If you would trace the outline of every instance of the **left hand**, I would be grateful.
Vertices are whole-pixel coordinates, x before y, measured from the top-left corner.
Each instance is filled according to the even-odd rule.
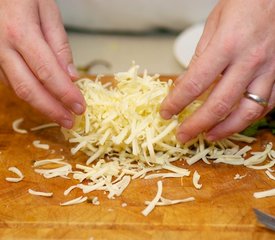
[[[180,125],[177,132],[178,141],[185,142],[195,137],[200,133],[207,132],[206,137],[209,140],[216,140],[226,137],[242,130],[259,118],[263,116],[275,107],[275,1],[265,0],[221,0],[208,17],[204,31],[188,70],[185,74],[179,77],[175,83],[175,87],[168,95],[162,104],[160,113],[163,118],[168,119],[173,115],[178,113],[185,107],[205,91],[213,82],[216,77],[221,74],[222,78],[214,87],[209,96],[201,108],[200,108]],[[268,106],[264,107],[256,102],[244,97],[246,91],[257,95],[268,102]]]

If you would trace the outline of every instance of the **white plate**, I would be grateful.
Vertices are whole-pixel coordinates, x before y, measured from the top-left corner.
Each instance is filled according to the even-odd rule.
[[[200,23],[200,24],[193,25],[182,32],[176,39],[174,45],[174,54],[179,63],[185,67],[187,67],[189,64],[195,51],[198,42],[203,32],[204,27],[204,23]]]

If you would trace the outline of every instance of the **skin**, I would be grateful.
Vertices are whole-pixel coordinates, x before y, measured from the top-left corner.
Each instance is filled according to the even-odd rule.
[[[177,137],[180,141],[185,142],[203,132],[209,140],[214,140],[228,136],[243,129],[258,118],[263,116],[275,107],[275,89],[274,85],[275,73],[275,1],[267,0],[221,0],[208,17],[204,32],[198,45],[188,71],[177,79],[175,87],[162,103],[160,115],[167,120],[179,112],[207,89],[218,75],[222,75],[221,80],[216,84],[207,100],[202,107],[179,126],[177,133]],[[74,67],[70,47],[61,19],[59,11],[54,0],[0,0],[0,79],[12,88],[18,96],[40,111],[54,121],[67,128],[71,128],[73,124],[73,114],[82,114],[85,110],[85,103],[83,97],[71,81],[78,77]],[[256,94],[268,101],[268,107],[264,107],[243,97],[245,90]]]
[[[275,104],[275,1],[263,0],[222,0],[216,6],[208,18],[205,28],[187,72],[176,80],[175,86],[164,100],[162,104],[160,113],[163,118],[168,119],[177,114],[185,107],[205,91],[214,81],[217,76],[221,75],[221,79],[214,87],[204,104],[192,115],[181,124],[177,131],[177,137],[179,141],[186,142],[201,133],[205,132],[207,140],[215,140],[223,138],[242,130],[259,118],[263,116],[273,109]],[[268,101],[268,106],[264,107],[251,100],[248,99],[243,96],[246,90]]]
[[[4,83],[10,86],[14,90],[18,97],[29,103],[33,107],[37,109],[52,120],[67,128],[73,127],[73,114],[82,114],[85,110],[85,102],[83,97],[72,81],[78,77],[77,73],[73,65],[72,54],[59,12],[54,0],[0,0],[0,76]]]

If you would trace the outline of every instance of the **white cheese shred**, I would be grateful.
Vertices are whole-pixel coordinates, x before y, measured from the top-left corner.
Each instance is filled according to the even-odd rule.
[[[173,205],[181,203],[185,203],[187,202],[194,201],[195,199],[194,197],[190,197],[182,199],[173,199],[175,200],[164,198],[165,197],[161,197],[159,202],[156,203],[156,206],[166,206]],[[147,205],[151,202],[147,201],[144,203]]]
[[[200,175],[199,174],[196,170],[193,175],[193,185],[194,185],[196,189],[201,189],[202,188],[202,184],[199,183],[200,177]]]
[[[66,165],[70,165],[70,164],[63,161],[65,159],[63,158],[54,158],[56,159],[51,159],[35,160],[33,166],[34,167],[38,167],[43,166],[49,164],[57,164]]]
[[[46,150],[50,150],[48,149],[50,148],[48,144],[41,144],[40,140],[34,140],[32,144],[33,144],[34,147]]]
[[[252,195],[256,198],[262,198],[275,196],[275,188],[272,189],[259,192],[256,192]]]
[[[266,170],[265,173],[270,179],[275,180],[275,177],[270,171]]]
[[[187,174],[171,173],[155,173],[157,174],[152,174],[148,175],[145,177],[143,178],[146,179],[162,178],[180,178],[185,176],[189,176]]]
[[[192,157],[186,160],[186,162],[190,165],[194,164],[195,163],[207,155],[210,151],[210,149],[204,149],[203,151],[198,153]]]
[[[52,197],[53,195],[53,193],[51,192],[43,192],[37,191],[30,189],[28,189],[29,194],[39,196],[48,197]]]
[[[13,121],[12,126],[13,130],[18,133],[22,134],[26,134],[29,132],[25,129],[21,129],[20,126],[20,125],[24,120],[24,118],[18,118],[20,119],[15,119],[17,120]]]
[[[34,127],[29,130],[34,131],[36,131],[48,128],[57,127],[58,127],[60,126],[56,123],[47,123],[49,124],[45,124]]]
[[[5,178],[6,181],[11,182],[19,182],[23,180],[24,176],[20,170],[18,168],[14,167],[10,167],[7,169],[11,172],[15,173],[15,174],[19,176],[17,177],[9,177]]]
[[[272,148],[273,145],[271,141],[270,143],[266,145],[266,147],[264,151],[259,153],[254,153],[252,157],[249,158],[244,161],[244,165],[247,166],[258,164],[259,164],[265,161],[267,157],[269,152],[273,149]]]
[[[92,204],[95,205],[100,205],[100,201],[99,201],[98,197],[93,197],[92,200]]]
[[[240,180],[246,177],[247,175],[248,174],[243,175],[237,174],[234,176],[234,180]]]
[[[158,181],[157,184],[157,192],[155,197],[154,198],[142,212],[143,215],[146,216],[154,209],[157,203],[160,199],[162,192],[162,181]]]
[[[79,204],[84,202],[87,201],[88,198],[86,196],[84,197],[85,196],[80,196],[80,197],[73,199],[59,204],[62,206],[66,206]]]

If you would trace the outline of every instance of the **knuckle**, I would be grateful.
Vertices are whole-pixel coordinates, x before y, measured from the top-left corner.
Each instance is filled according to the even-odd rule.
[[[62,55],[65,55],[70,56],[71,54],[71,49],[69,43],[67,41],[63,41],[65,42],[61,43],[57,49],[56,55],[57,54],[58,56]]]
[[[23,38],[24,40],[24,34],[22,30],[18,27],[19,25],[15,23],[10,23],[6,25],[6,35],[8,39],[9,43],[10,42],[20,43]]]
[[[265,62],[266,58],[266,54],[264,50],[260,47],[256,48],[255,48],[251,50],[250,50],[247,62],[249,66],[249,68],[253,68],[257,67],[261,65]]]
[[[233,92],[237,89],[246,89],[247,87],[247,82],[242,79],[239,79],[241,80],[235,82],[234,84],[235,85],[231,87],[233,88],[229,88],[231,93],[232,92]]]
[[[221,120],[229,113],[230,109],[229,105],[223,100],[221,100],[217,101],[214,105],[213,103],[209,108],[209,110],[210,114],[214,115],[214,116],[220,120]]]
[[[13,46],[20,47],[23,45],[25,45],[26,33],[20,26],[20,24],[16,23],[10,23],[4,28],[6,29],[2,31],[6,34],[5,35],[6,41],[11,45]]]
[[[68,102],[71,98],[72,100],[73,95],[72,97],[72,91],[71,91],[68,89],[64,89],[60,94],[60,99],[63,103]]]
[[[202,93],[203,89],[202,85],[200,83],[193,80],[190,80],[185,83],[186,92],[187,90],[188,94],[192,95],[193,97],[197,97]]]
[[[18,83],[14,88],[14,90],[17,96],[21,99],[27,102],[29,102],[31,98],[32,94],[31,90],[26,84],[22,83]]]
[[[236,39],[234,35],[232,33],[231,35],[227,34],[228,35],[224,35],[221,39],[220,44],[217,46],[219,46],[221,51],[220,52],[224,53],[225,57],[226,56],[232,55],[233,50],[234,51],[236,43]]]
[[[169,98],[166,102],[166,109],[169,109],[170,112],[174,114],[175,114],[181,110],[182,108],[182,107],[179,102],[179,101],[174,100],[174,97],[173,99]]]
[[[247,122],[251,122],[257,119],[262,115],[263,109],[262,110],[260,106],[256,108],[249,108],[244,111],[243,116],[243,120]]]
[[[52,71],[51,71],[48,63],[43,63],[39,65],[38,65],[35,70],[38,78],[43,82],[51,79],[52,77]]]

